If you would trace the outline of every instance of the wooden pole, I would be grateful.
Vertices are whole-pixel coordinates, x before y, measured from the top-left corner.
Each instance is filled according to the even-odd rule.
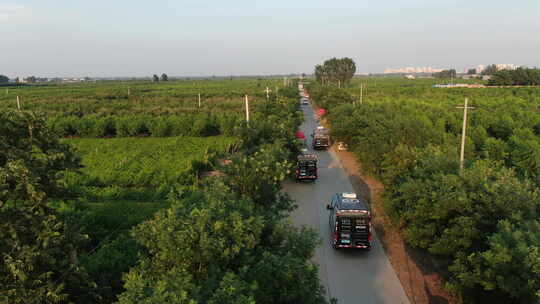
[[[246,93],[245,98],[245,105],[246,117],[246,121],[248,125],[249,123],[249,103],[248,96]]]
[[[16,97],[17,101],[17,105],[19,112],[21,109],[19,96]]]
[[[201,105],[201,95],[202,94],[198,93],[198,106],[200,109]]]
[[[362,106],[363,102],[363,86],[365,85],[361,84],[360,97],[360,103]]]

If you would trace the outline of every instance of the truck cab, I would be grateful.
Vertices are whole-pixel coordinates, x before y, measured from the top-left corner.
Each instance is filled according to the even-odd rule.
[[[331,236],[331,244],[334,249],[345,248],[353,248],[371,250],[372,236],[371,214],[364,199],[355,193],[348,192],[338,193],[332,196],[330,204],[327,205],[327,209],[330,210],[329,221]]]

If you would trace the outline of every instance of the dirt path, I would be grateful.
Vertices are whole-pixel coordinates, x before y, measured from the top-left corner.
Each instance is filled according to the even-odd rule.
[[[334,148],[335,152],[339,157],[340,161],[345,169],[356,192],[362,193],[370,200],[374,217],[373,223],[388,257],[411,303],[421,304],[425,303],[436,304],[457,303],[456,299],[443,289],[443,281],[439,275],[433,271],[434,267],[430,264],[428,259],[420,253],[406,246],[399,230],[391,224],[383,209],[380,197],[384,189],[382,183],[370,176],[364,174],[360,163],[353,153],[345,151],[338,151]]]

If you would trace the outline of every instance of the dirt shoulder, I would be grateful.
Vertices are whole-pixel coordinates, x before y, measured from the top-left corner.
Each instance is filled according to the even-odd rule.
[[[361,164],[353,153],[346,151],[337,151],[336,144],[333,149],[347,173],[352,184],[356,192],[361,193],[368,198],[371,203],[373,215],[373,223],[377,233],[378,238],[381,242],[390,261],[407,295],[412,303],[419,304],[428,303],[432,304],[447,303],[459,303],[456,299],[443,289],[444,282],[439,274],[434,271],[435,267],[431,264],[429,259],[421,253],[406,246],[399,230],[391,224],[389,219],[384,212],[381,199],[381,195],[384,189],[383,184],[374,178],[363,173]]]

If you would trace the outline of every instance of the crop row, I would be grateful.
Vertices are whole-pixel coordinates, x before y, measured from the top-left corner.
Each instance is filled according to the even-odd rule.
[[[14,88],[6,88],[6,92],[0,92],[0,109],[6,108],[17,109],[17,95],[23,109],[43,112],[50,116],[70,114],[81,116],[88,114],[101,114],[99,115],[150,113],[160,115],[199,111],[207,112],[237,110],[242,104],[245,93],[256,99],[262,99],[266,97],[265,88],[269,87],[274,90],[275,80],[238,80],[228,81],[220,80],[218,81],[179,81],[158,83],[140,82],[103,82],[73,85],[26,86]],[[201,97],[201,103],[199,107],[199,93]]]
[[[90,115],[80,118],[76,116],[64,116],[54,117],[47,120],[48,126],[57,134],[62,137],[120,137],[143,136],[163,137],[172,136],[195,136],[232,135],[235,129],[241,122],[241,116],[234,113],[230,113],[227,115],[197,114],[191,115],[186,114],[182,115],[161,116],[145,115],[139,115],[111,116],[99,117],[94,115]]]
[[[210,166],[215,157],[226,152],[230,145],[234,143],[235,139],[223,136],[205,137],[184,137],[152,138],[118,138],[106,139],[82,138],[64,139],[64,142],[69,143],[82,158],[83,167],[80,173],[70,173],[64,178],[69,188],[91,200],[106,199],[126,199],[139,200],[164,198],[174,185],[179,184],[190,183],[193,174],[201,170],[206,166]]]

